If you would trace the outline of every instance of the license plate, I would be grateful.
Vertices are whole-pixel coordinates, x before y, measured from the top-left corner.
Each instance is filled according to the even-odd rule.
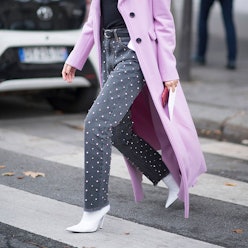
[[[26,48],[19,48],[18,55],[19,53],[19,58],[22,63],[34,63],[38,64],[51,63],[64,62],[66,59],[68,55],[67,49],[63,47],[30,47]]]

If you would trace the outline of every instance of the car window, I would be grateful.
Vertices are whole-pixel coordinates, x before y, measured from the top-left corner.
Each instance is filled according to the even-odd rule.
[[[86,8],[86,0],[1,0],[0,17],[0,29],[9,30],[69,30],[76,29],[80,28],[83,22],[85,16]]]

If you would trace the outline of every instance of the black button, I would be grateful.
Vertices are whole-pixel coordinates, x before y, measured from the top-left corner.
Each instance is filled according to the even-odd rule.
[[[133,18],[135,17],[135,13],[134,12],[130,12],[130,17]]]
[[[142,39],[141,38],[137,38],[136,41],[137,43],[141,43]]]

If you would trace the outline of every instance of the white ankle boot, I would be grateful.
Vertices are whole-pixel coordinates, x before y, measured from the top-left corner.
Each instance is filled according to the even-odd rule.
[[[83,216],[80,222],[76,225],[66,228],[67,231],[81,233],[89,233],[97,231],[100,227],[100,230],[103,226],[104,217],[110,209],[110,205],[108,205],[103,208],[97,211],[90,212],[84,211]]]
[[[178,197],[179,189],[179,188],[176,182],[171,174],[168,174],[167,176],[162,179],[162,180],[168,188],[169,192],[169,193],[165,206],[165,208],[168,208],[171,204],[175,202]]]

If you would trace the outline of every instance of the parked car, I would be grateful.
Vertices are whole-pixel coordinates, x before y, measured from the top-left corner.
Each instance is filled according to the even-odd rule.
[[[79,34],[86,14],[86,0],[1,0],[0,17],[0,94],[20,93],[42,94],[54,108],[67,112],[79,112],[87,110],[92,104],[98,92],[98,76],[95,69],[95,65],[94,56],[91,54],[82,71],[78,72],[74,82],[70,84],[63,81],[61,77],[61,71],[65,60],[72,49]]]

